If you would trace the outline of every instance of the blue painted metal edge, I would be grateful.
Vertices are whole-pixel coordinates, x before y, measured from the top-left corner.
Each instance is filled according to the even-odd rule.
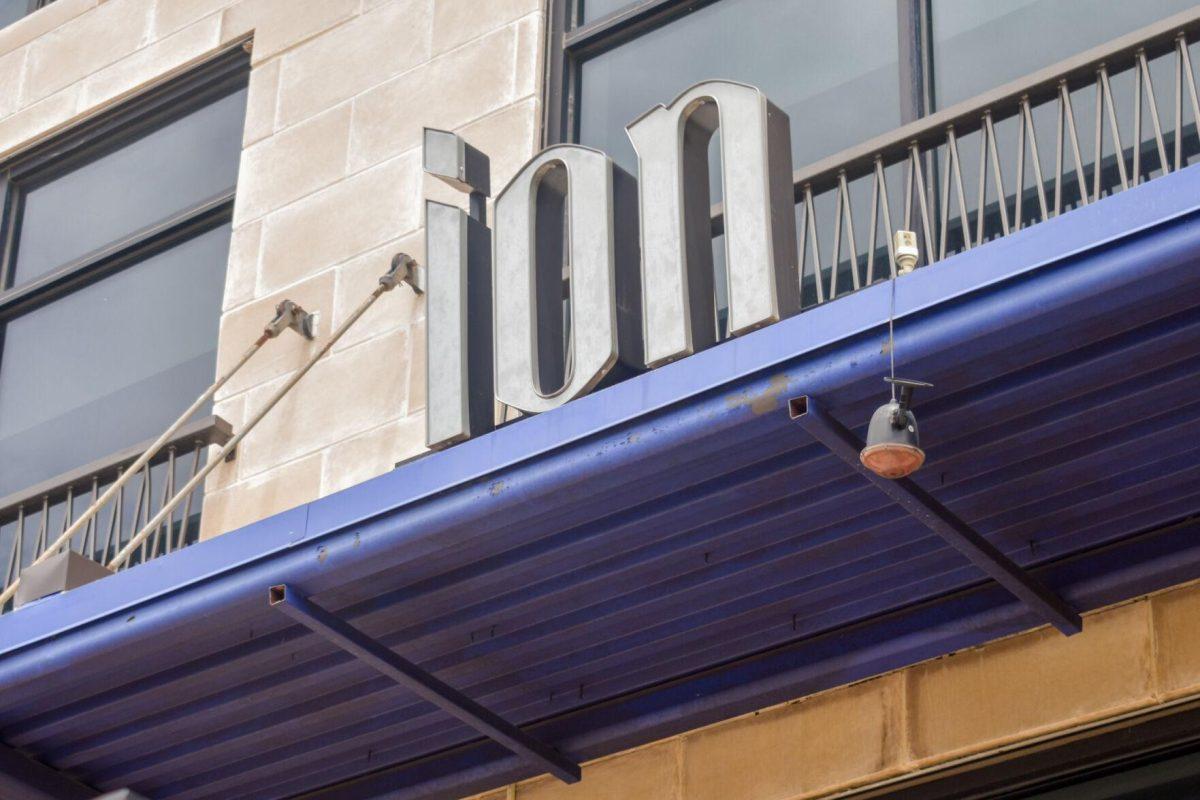
[[[77,657],[103,642],[114,647],[125,636],[151,635],[156,625],[175,624],[221,600],[224,580],[240,581],[262,573],[260,587],[290,576],[273,574],[269,564],[360,523],[522,464],[530,464],[569,445],[667,409],[790,360],[885,326],[890,302],[888,285],[877,285],[581,399],[566,406],[405,465],[388,474],[62,595],[0,618],[0,687],[39,668],[40,657],[13,658],[45,641],[54,643],[58,659]],[[1016,278],[1191,216],[1200,208],[1200,171],[1194,166],[912,273],[897,284],[896,307],[899,320],[968,296],[984,294]],[[136,609],[139,623],[120,636],[122,617]],[[61,650],[72,632],[87,634]],[[99,623],[110,623],[108,631],[90,630]]]

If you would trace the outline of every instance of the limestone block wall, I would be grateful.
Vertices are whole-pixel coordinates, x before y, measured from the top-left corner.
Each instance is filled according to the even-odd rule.
[[[5,158],[244,41],[252,51],[252,69],[219,348],[219,368],[241,355],[280,298],[289,297],[320,315],[318,340],[310,346],[290,335],[271,343],[219,395],[215,410],[237,427],[366,295],[397,249],[423,257],[422,214],[424,196],[461,203],[459,195],[424,177],[420,167],[420,129],[425,124],[457,130],[493,157],[493,185],[501,186],[536,149],[544,14],[539,0],[58,0],[0,31],[0,158]],[[423,449],[424,364],[423,303],[404,288],[384,297],[243,444],[237,458],[216,471],[208,483],[202,535],[212,536],[377,475]]]
[[[185,30],[219,19],[219,43],[253,33],[252,72],[220,345],[221,366],[236,357],[279,299],[289,298],[320,314],[318,341],[306,346],[294,337],[272,343],[221,395],[216,411],[238,427],[365,297],[398,249],[423,258],[423,198],[463,203],[462,197],[421,173],[421,128],[426,125],[456,130],[492,156],[493,186],[501,186],[537,148],[544,11],[537,0],[157,0],[158,27]],[[202,533],[212,536],[378,475],[424,449],[424,303],[405,287],[384,297],[243,443],[236,460],[216,471],[208,484]]]
[[[1084,632],[1070,638],[1043,628],[746,715],[584,765],[583,781],[570,787],[546,776],[471,798],[475,800],[803,800],[841,795],[854,789],[907,776],[952,760],[982,757],[1005,746],[1040,737],[1051,737],[1111,718],[1200,695],[1200,584],[1188,584],[1086,615]]]

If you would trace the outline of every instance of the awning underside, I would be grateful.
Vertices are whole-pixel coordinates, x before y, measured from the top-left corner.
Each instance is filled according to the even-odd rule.
[[[455,795],[531,772],[510,754],[267,606],[267,586],[284,581],[511,722],[534,725],[541,737],[579,759],[1041,623],[1038,619],[789,420],[787,398],[808,393],[857,434],[884,396],[886,286],[877,286],[565,407],[493,434],[498,443],[469,442],[484,461],[527,426],[551,439],[578,414],[602,420],[634,396],[651,409],[584,438],[412,502],[400,502],[404,486],[447,467],[454,451],[428,456],[378,480],[308,506],[286,563],[263,558],[187,589],[189,613],[166,617],[170,594],[146,599],[146,633],[138,633],[140,606],[77,627],[109,626],[85,659],[58,657],[51,647],[70,644],[75,628],[54,641],[19,643],[0,667],[0,722],[4,742],[100,788],[131,787],[151,798],[269,798],[290,796],[386,769],[378,778],[332,790],[330,797]],[[1015,561],[1034,570],[1079,610],[1200,575],[1194,532],[1140,535],[1200,513],[1200,268],[1200,225],[1182,205],[1154,227],[1017,275],[1021,246],[1051,252],[1055,226],[1091,212],[1100,228],[1112,225],[1091,207],[929,268],[901,281],[897,360],[902,374],[935,384],[915,405],[929,459],[915,481]],[[649,402],[700,371],[769,351],[775,362],[670,405]],[[109,579],[136,583],[143,569],[161,576],[223,546],[220,538]],[[1187,171],[1099,204],[1118,211],[1176,180],[1180,198],[1200,185]],[[17,614],[50,615],[93,597],[87,587]],[[850,319],[871,324],[810,346],[813,325],[835,332]],[[949,282],[976,280],[951,300]],[[254,526],[228,538],[264,535]]]

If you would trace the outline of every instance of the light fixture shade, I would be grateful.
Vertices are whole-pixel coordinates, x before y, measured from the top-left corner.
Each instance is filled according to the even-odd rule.
[[[879,407],[873,414],[870,422],[866,444],[859,455],[861,463],[880,476],[890,479],[907,477],[921,467],[925,460],[925,454],[919,445],[919,433],[915,416],[899,402],[893,400]]]

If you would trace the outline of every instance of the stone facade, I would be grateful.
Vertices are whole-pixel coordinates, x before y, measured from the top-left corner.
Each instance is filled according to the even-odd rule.
[[[311,346],[290,335],[271,342],[219,395],[215,411],[237,427],[369,292],[398,249],[423,257],[422,198],[463,203],[463,198],[421,173],[419,144],[423,124],[457,130],[493,157],[493,186],[502,186],[537,145],[544,0],[58,0],[0,31],[0,158],[8,156],[236,45],[251,47],[252,69],[218,354],[220,368],[239,356],[284,296],[319,314],[318,338]],[[385,472],[423,449],[424,364],[423,303],[405,287],[384,297],[244,442],[236,459],[215,471],[208,483],[202,535],[214,536]]]
[[[936,767],[950,760],[977,758],[1024,740],[1054,736],[1116,716],[1200,695],[1200,587],[1200,583],[1178,587],[1085,615],[1084,633],[1068,638],[1046,627],[757,712],[584,765],[583,781],[570,787],[546,776],[479,796],[471,800],[803,800],[829,796]]]

